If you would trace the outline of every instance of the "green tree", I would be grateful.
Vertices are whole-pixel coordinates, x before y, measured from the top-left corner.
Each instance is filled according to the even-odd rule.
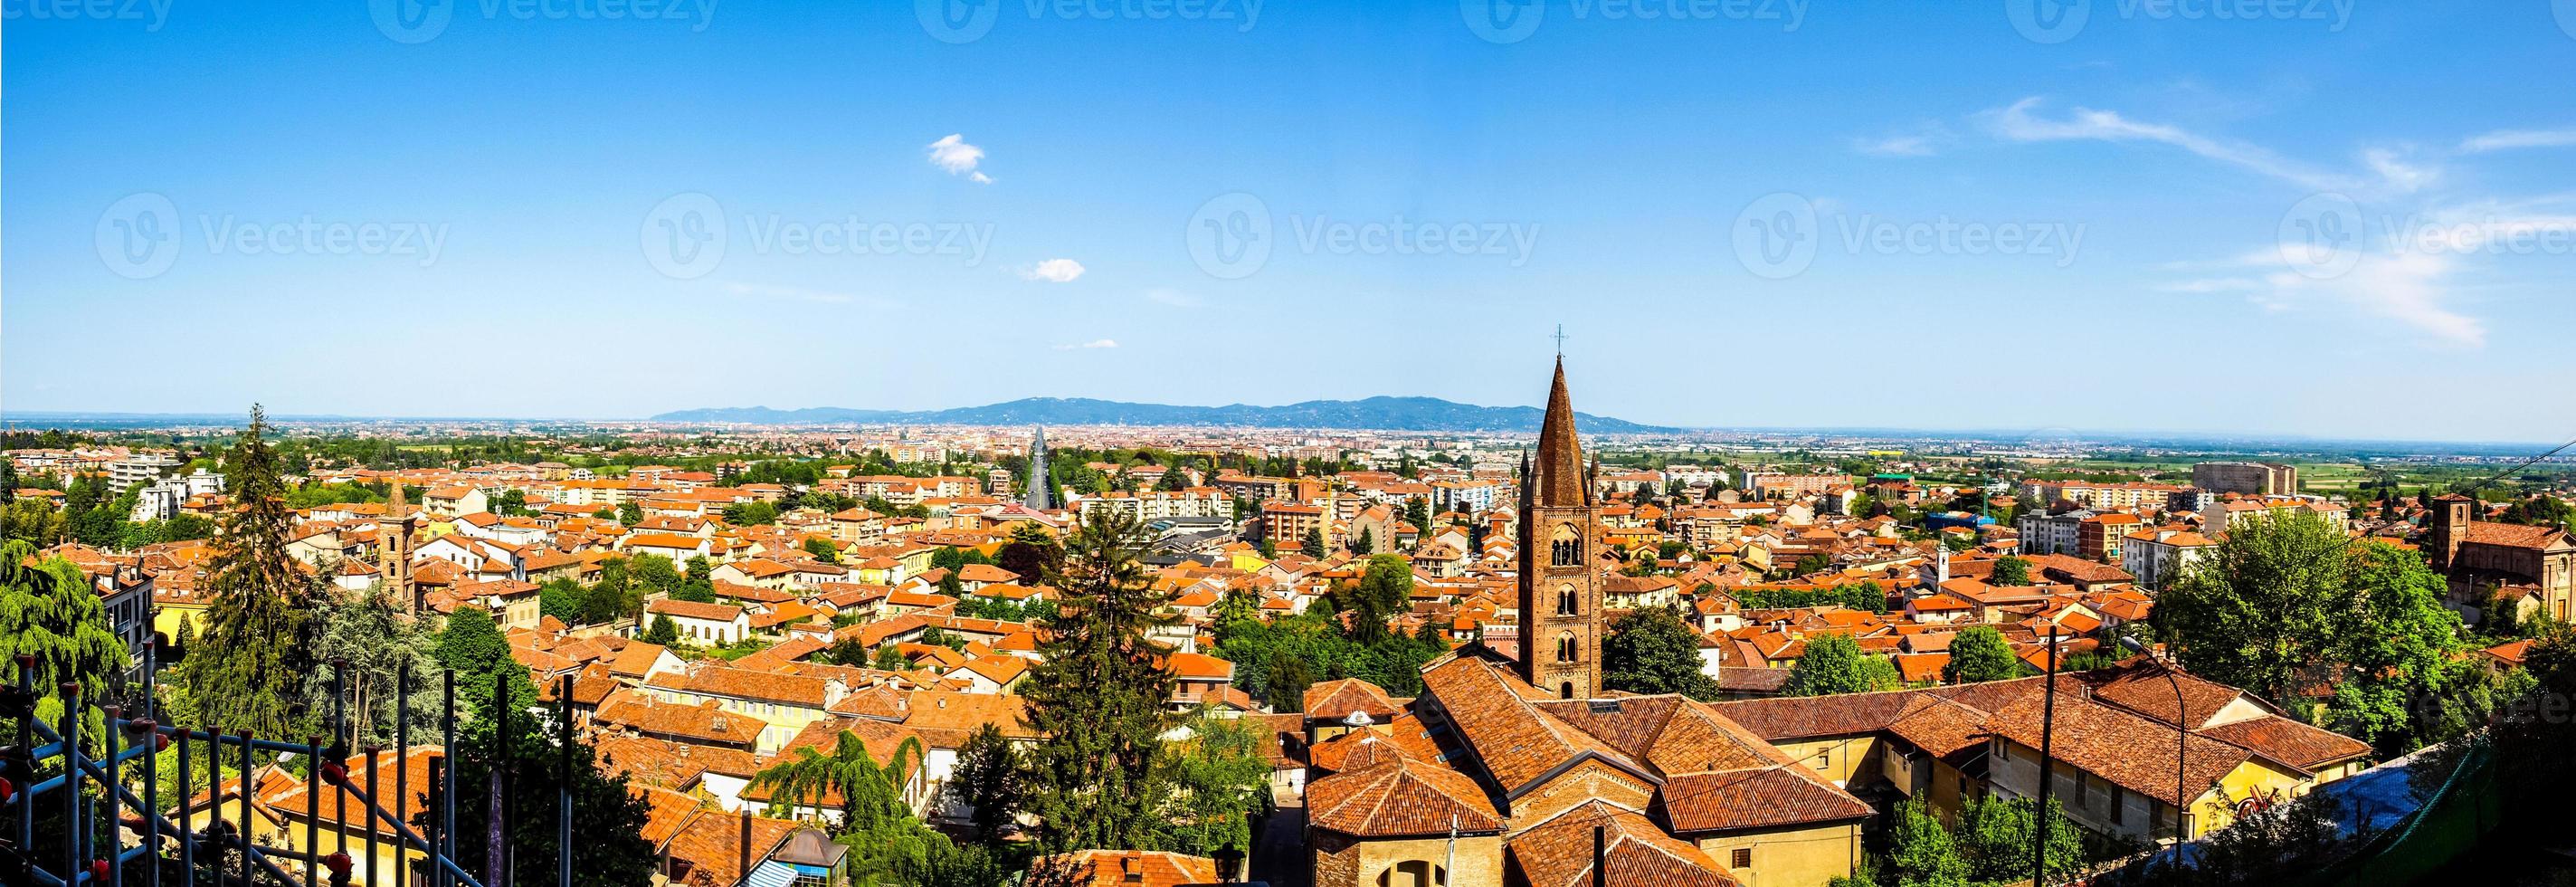
[[[800,546],[809,556],[822,563],[833,564],[840,563],[839,549],[833,542],[825,538],[808,536]]]
[[[1201,716],[1191,724],[1192,737],[1166,758],[1162,778],[1172,787],[1164,795],[1170,805],[1163,818],[1171,830],[1157,844],[1165,849],[1203,856],[1215,856],[1222,852],[1249,853],[1251,843],[1249,814],[1267,803],[1270,766],[1261,754],[1263,738],[1241,720]]]
[[[1997,586],[2019,587],[2032,585],[2029,560],[2015,556],[2008,556],[1997,561],[1989,578],[1989,584]]]
[[[1163,747],[1159,737],[1175,723],[1165,706],[1175,682],[1162,649],[1147,635],[1170,620],[1158,614],[1168,597],[1155,591],[1137,554],[1148,540],[1140,525],[1121,515],[1083,524],[1068,541],[1065,566],[1047,578],[1069,596],[1064,606],[1043,624],[1042,659],[1023,686],[1024,722],[1042,738],[1029,752],[1028,810],[1040,819],[1039,847],[1049,853],[1089,848],[1118,849],[1151,848],[1167,824],[1160,819],[1166,788],[1156,778]]]
[[[877,648],[872,660],[872,667],[886,671],[901,671],[910,669],[911,664],[894,645],[889,644]]]
[[[438,728],[439,684],[434,672],[436,639],[394,605],[378,585],[361,592],[328,595],[328,604],[318,616],[321,626],[312,653],[318,666],[306,682],[304,696],[313,712],[331,712],[335,692],[345,686],[351,744],[392,743],[398,722],[407,719],[417,735],[429,735]],[[407,666],[413,678],[409,697],[399,694],[399,672]]]
[[[1942,679],[1948,683],[1967,683],[2003,680],[2019,677],[2023,671],[2022,664],[1999,631],[1988,626],[1976,626],[1961,632],[1953,637],[1949,645],[1950,661],[1943,666]]]
[[[1373,553],[1375,546],[1373,529],[1364,527],[1351,547],[1352,552],[1357,555],[1365,556]]]
[[[643,511],[639,502],[629,501],[618,506],[617,518],[620,523],[630,527],[640,523],[643,519]]]
[[[1603,678],[1606,688],[1645,694],[1679,693],[1700,700],[1714,700],[1720,691],[1714,679],[1702,671],[1698,645],[1700,635],[1669,608],[1651,607],[1633,611],[1613,624],[1612,632],[1603,642]]]
[[[105,721],[95,705],[121,684],[121,677],[129,665],[129,652],[112,631],[99,598],[76,567],[59,556],[31,566],[35,548],[24,540],[0,542],[0,660],[12,687],[19,676],[18,656],[32,657],[33,683],[39,692],[35,715],[44,723],[60,725],[63,709],[59,685],[77,683],[85,706],[83,735],[98,737]],[[14,717],[0,720],[11,727],[7,736],[16,736]]]
[[[450,615],[444,628],[439,634],[433,656],[442,666],[455,672],[460,697],[476,711],[488,713],[493,709],[495,680],[508,682],[510,700],[534,700],[536,691],[527,669],[513,659],[508,642],[487,611],[479,607],[461,605]]]
[[[1019,753],[996,725],[988,722],[979,726],[960,747],[946,790],[953,793],[958,801],[971,808],[972,833],[977,842],[992,846],[999,843],[1004,828],[1013,822],[1022,804],[1022,773],[1024,764]]]
[[[668,615],[656,614],[650,626],[641,637],[642,642],[666,647],[676,643],[679,639],[676,624]]]
[[[506,725],[488,696],[476,701],[475,716],[460,725],[458,745],[448,750],[450,765],[456,768],[456,839],[461,860],[486,859],[496,771],[508,771],[511,791],[502,799],[512,882],[525,884],[552,883],[560,852],[572,856],[573,883],[585,887],[621,887],[649,882],[655,869],[655,848],[641,837],[647,818],[647,803],[629,789],[627,777],[603,774],[594,747],[571,728],[570,718],[554,715],[539,720],[528,711],[533,701],[525,670],[514,663],[499,667],[518,676]],[[570,768],[574,843],[559,848],[556,804],[565,785],[564,743],[571,743]],[[412,823],[425,828],[445,803],[441,785],[427,787],[427,802]],[[460,607],[458,615],[479,611]]]
[[[2463,730],[2457,706],[2445,703],[2479,686],[2455,656],[2464,647],[2458,620],[2442,603],[2446,584],[2424,564],[2421,555],[2379,542],[2356,543],[2313,514],[2302,510],[2244,521],[2160,596],[2153,620],[2166,640],[2177,644],[2182,665],[2203,677],[2246,688],[2285,707],[2303,708],[2289,693],[2318,665],[2333,670],[2335,691],[2322,713],[2327,725],[2372,742],[2385,754],[2401,753]]]
[[[320,578],[287,553],[293,527],[275,452],[268,444],[264,410],[254,405],[249,423],[226,459],[234,506],[224,517],[200,588],[211,600],[196,648],[185,658],[179,674],[195,705],[195,722],[266,737],[292,737],[308,734],[311,716],[297,712],[306,677],[314,672],[313,641],[318,627],[312,618],[323,598]]]
[[[1309,529],[1301,539],[1302,551],[1307,557],[1320,559],[1325,556],[1327,549],[1323,534],[1319,529]]]
[[[2033,871],[2033,845],[2038,834],[2037,803],[2030,798],[1989,798],[1968,802],[1961,814],[1956,838],[1970,865],[1972,878],[1982,882],[2005,883],[2027,879]],[[2046,865],[2049,883],[2062,883],[2083,869],[2086,861],[2081,835],[2053,798],[2049,805]]]
[[[1804,649],[1781,693],[1786,696],[1818,696],[1894,689],[1901,683],[1893,664],[1884,658],[1863,653],[1850,637],[1842,635],[1809,635],[1804,642]]]
[[[1949,827],[1931,813],[1922,797],[1906,799],[1895,811],[1887,833],[1889,870],[1899,887],[1967,887],[1970,867]]]

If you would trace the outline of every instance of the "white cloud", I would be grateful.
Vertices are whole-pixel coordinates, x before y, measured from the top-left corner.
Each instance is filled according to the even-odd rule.
[[[963,141],[962,134],[951,134],[929,145],[929,158],[933,164],[953,175],[965,175],[972,181],[982,184],[991,184],[994,180],[977,169],[985,153],[981,148]]]
[[[2483,321],[2457,311],[2448,304],[2450,293],[2446,279],[2458,269],[2460,254],[2401,249],[2364,251],[2344,274],[2322,279],[2306,276],[2288,268],[2278,248],[2254,250],[2228,263],[2241,267],[2270,270],[2251,276],[2224,276],[2183,280],[2157,286],[2160,291],[2182,293],[2244,293],[2251,303],[2276,313],[2322,302],[2330,309],[2352,310],[2400,323],[2426,335],[2435,344],[2472,349],[2484,346],[2487,332]]]
[[[2465,140],[2459,150],[2472,153],[2529,148],[2576,147],[2576,128],[2551,130],[2499,130],[2479,135]]]
[[[1979,115],[1994,133],[2008,141],[2027,142],[2078,140],[2157,143],[2175,147],[2204,158],[2232,165],[2316,191],[2356,191],[2375,188],[2411,192],[2435,181],[2441,172],[2438,168],[2404,161],[2396,151],[2381,148],[2364,152],[2362,159],[2376,177],[2331,173],[2280,156],[2259,146],[2211,137],[2170,125],[2130,120],[2117,112],[2077,107],[2064,117],[2052,120],[2033,113],[2044,101],[2034,96]]]
[[[1058,258],[1045,260],[1030,269],[1020,272],[1023,278],[1029,280],[1042,280],[1055,283],[1068,283],[1078,278],[1087,270],[1076,260]]]
[[[1106,338],[1078,344],[1068,344],[1055,346],[1055,350],[1113,349],[1120,347],[1116,341]]]
[[[1876,156],[1899,157],[1914,157],[1929,156],[1936,153],[1929,137],[1921,135],[1908,135],[1874,139],[1854,139],[1854,149],[1860,153]]]
[[[1865,155],[1889,157],[1919,157],[1935,155],[1954,138],[1950,129],[1937,122],[1929,122],[1912,131],[1878,138],[1854,138],[1853,143],[1854,150]]]

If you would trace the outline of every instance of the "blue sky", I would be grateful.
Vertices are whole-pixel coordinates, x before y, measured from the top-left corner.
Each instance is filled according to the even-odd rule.
[[[1549,0],[1542,6],[1210,0],[643,4],[593,0],[250,4],[143,0],[110,9],[7,0],[5,54],[0,405],[13,410],[232,411],[258,399],[280,413],[622,417],[711,405],[935,408],[1045,395],[1211,404],[1418,393],[1489,405],[1537,403],[1557,322],[1581,408],[1640,421],[1693,425],[2177,430],[2476,440],[2563,440],[2575,430],[2576,92],[2576,0],[2383,4],[2011,0],[2003,3]]]

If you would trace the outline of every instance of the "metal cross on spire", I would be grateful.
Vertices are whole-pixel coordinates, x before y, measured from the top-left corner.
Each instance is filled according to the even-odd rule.
[[[1556,353],[1558,357],[1562,357],[1563,351],[1563,343],[1567,336],[1563,332],[1562,324],[1557,324],[1555,333],[1552,337],[1556,343]]]

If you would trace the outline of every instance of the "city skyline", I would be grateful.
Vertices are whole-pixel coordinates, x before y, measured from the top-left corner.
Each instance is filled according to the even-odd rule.
[[[2464,48],[2542,79],[2576,67],[2576,28],[2541,3],[2487,17],[2322,4],[2273,21],[2160,17],[2117,3],[2051,26],[2008,13],[1751,4],[1650,21],[1625,4],[1546,5],[1504,27],[1469,10],[1243,4],[1165,20],[1002,4],[957,26],[900,4],[818,10],[679,5],[680,21],[581,18],[464,4],[427,17],[293,9],[166,9],[166,18],[21,19],[5,38],[19,94],[6,260],[15,273],[0,390],[11,411],[228,412],[256,399],[289,414],[631,417],[710,406],[937,409],[1045,396],[1206,405],[1401,396],[1534,407],[1511,381],[1561,319],[1570,361],[1655,382],[1601,386],[1587,401],[1598,414],[1679,427],[2088,428],[2421,440],[2564,440],[2576,406],[2529,392],[2576,369],[2549,334],[2567,325],[2576,204],[2561,171],[2576,136],[2576,98],[2485,86],[2479,70],[2409,63]],[[132,347],[219,348],[184,374],[98,354],[136,335]],[[385,360],[411,365],[411,385],[383,385]],[[2134,365],[2114,379],[2084,369],[2105,359]]]

